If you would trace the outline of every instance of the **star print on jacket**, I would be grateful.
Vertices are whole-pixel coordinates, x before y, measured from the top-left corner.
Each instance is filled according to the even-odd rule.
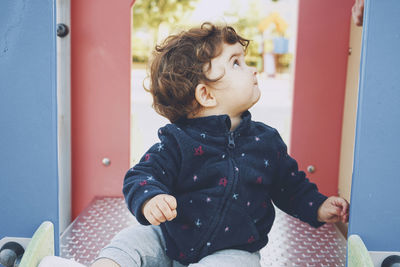
[[[226,177],[224,177],[220,179],[219,184],[220,185],[224,186],[225,188],[227,186],[228,180],[227,181]]]
[[[183,119],[174,124],[169,124],[158,131],[160,142],[151,147],[134,167],[128,170],[124,180],[123,191],[128,208],[141,224],[149,224],[140,210],[145,201],[159,194],[171,194],[177,199],[177,217],[160,225],[167,247],[166,253],[171,258],[185,265],[196,262],[218,250],[233,248],[253,252],[259,250],[268,243],[268,234],[272,226],[275,216],[274,204],[285,212],[315,227],[322,225],[317,219],[317,210],[326,197],[319,193],[316,186],[307,179],[304,172],[298,170],[297,162],[287,154],[287,147],[276,130],[262,123],[252,121],[250,113],[245,111],[239,126],[231,133],[230,128],[231,123],[228,115],[211,116],[192,119]]]
[[[196,226],[200,228],[201,227],[201,223],[200,219],[197,219],[195,223]]]
[[[195,150],[194,155],[199,156],[203,155],[204,151],[203,153],[202,146],[200,146],[196,148],[193,149]]]
[[[264,164],[266,168],[267,167],[269,166],[269,161],[268,160],[264,160]]]
[[[161,143],[160,143],[157,148],[157,149],[159,152],[163,149],[164,145]]]

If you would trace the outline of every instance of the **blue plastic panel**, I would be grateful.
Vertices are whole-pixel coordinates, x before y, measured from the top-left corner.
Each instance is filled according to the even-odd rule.
[[[57,158],[57,109],[56,86],[56,19],[55,0],[40,1],[28,0],[2,0],[0,4],[0,131],[0,239],[5,236],[18,237],[31,237],[38,226],[45,220],[53,221],[55,228],[55,233],[59,232],[58,221],[58,181]],[[56,234],[56,244],[58,244],[58,234]]]
[[[400,73],[399,69],[400,59],[400,0],[371,0],[366,2],[363,36],[359,99],[357,121],[354,164],[351,199],[349,234],[359,234],[370,251],[400,251],[400,120]]]

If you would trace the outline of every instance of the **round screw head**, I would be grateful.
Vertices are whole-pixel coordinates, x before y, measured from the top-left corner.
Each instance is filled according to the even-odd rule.
[[[104,166],[109,166],[111,164],[111,160],[108,158],[103,158],[102,163]]]
[[[307,171],[310,173],[314,173],[315,171],[315,167],[313,165],[309,165],[307,168]]]
[[[62,23],[58,23],[60,24],[57,24],[57,36],[61,37],[61,38],[66,36],[67,34],[68,36],[69,30],[68,26]]]

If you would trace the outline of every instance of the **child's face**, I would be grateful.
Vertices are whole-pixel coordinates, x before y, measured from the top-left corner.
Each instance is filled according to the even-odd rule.
[[[211,85],[211,87],[217,100],[218,109],[221,114],[227,114],[230,116],[238,116],[251,107],[260,99],[260,91],[258,85],[256,74],[257,74],[256,68],[250,67],[245,63],[243,46],[239,43],[232,45],[223,43],[222,52],[218,57],[211,60],[211,68],[207,75],[209,78],[214,79],[223,76],[221,79]]]

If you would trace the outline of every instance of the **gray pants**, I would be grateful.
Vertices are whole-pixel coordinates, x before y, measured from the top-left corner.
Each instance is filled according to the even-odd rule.
[[[160,227],[156,226],[148,226],[136,225],[127,228],[118,233],[106,247],[102,249],[97,259],[102,258],[107,258],[116,262],[122,267],[146,266],[153,267],[184,267],[179,262],[171,260],[165,253],[165,242]],[[201,259],[198,263],[190,264],[190,267],[252,267],[260,267],[260,256],[259,252],[251,253],[246,251],[230,249],[226,249],[214,253]]]

